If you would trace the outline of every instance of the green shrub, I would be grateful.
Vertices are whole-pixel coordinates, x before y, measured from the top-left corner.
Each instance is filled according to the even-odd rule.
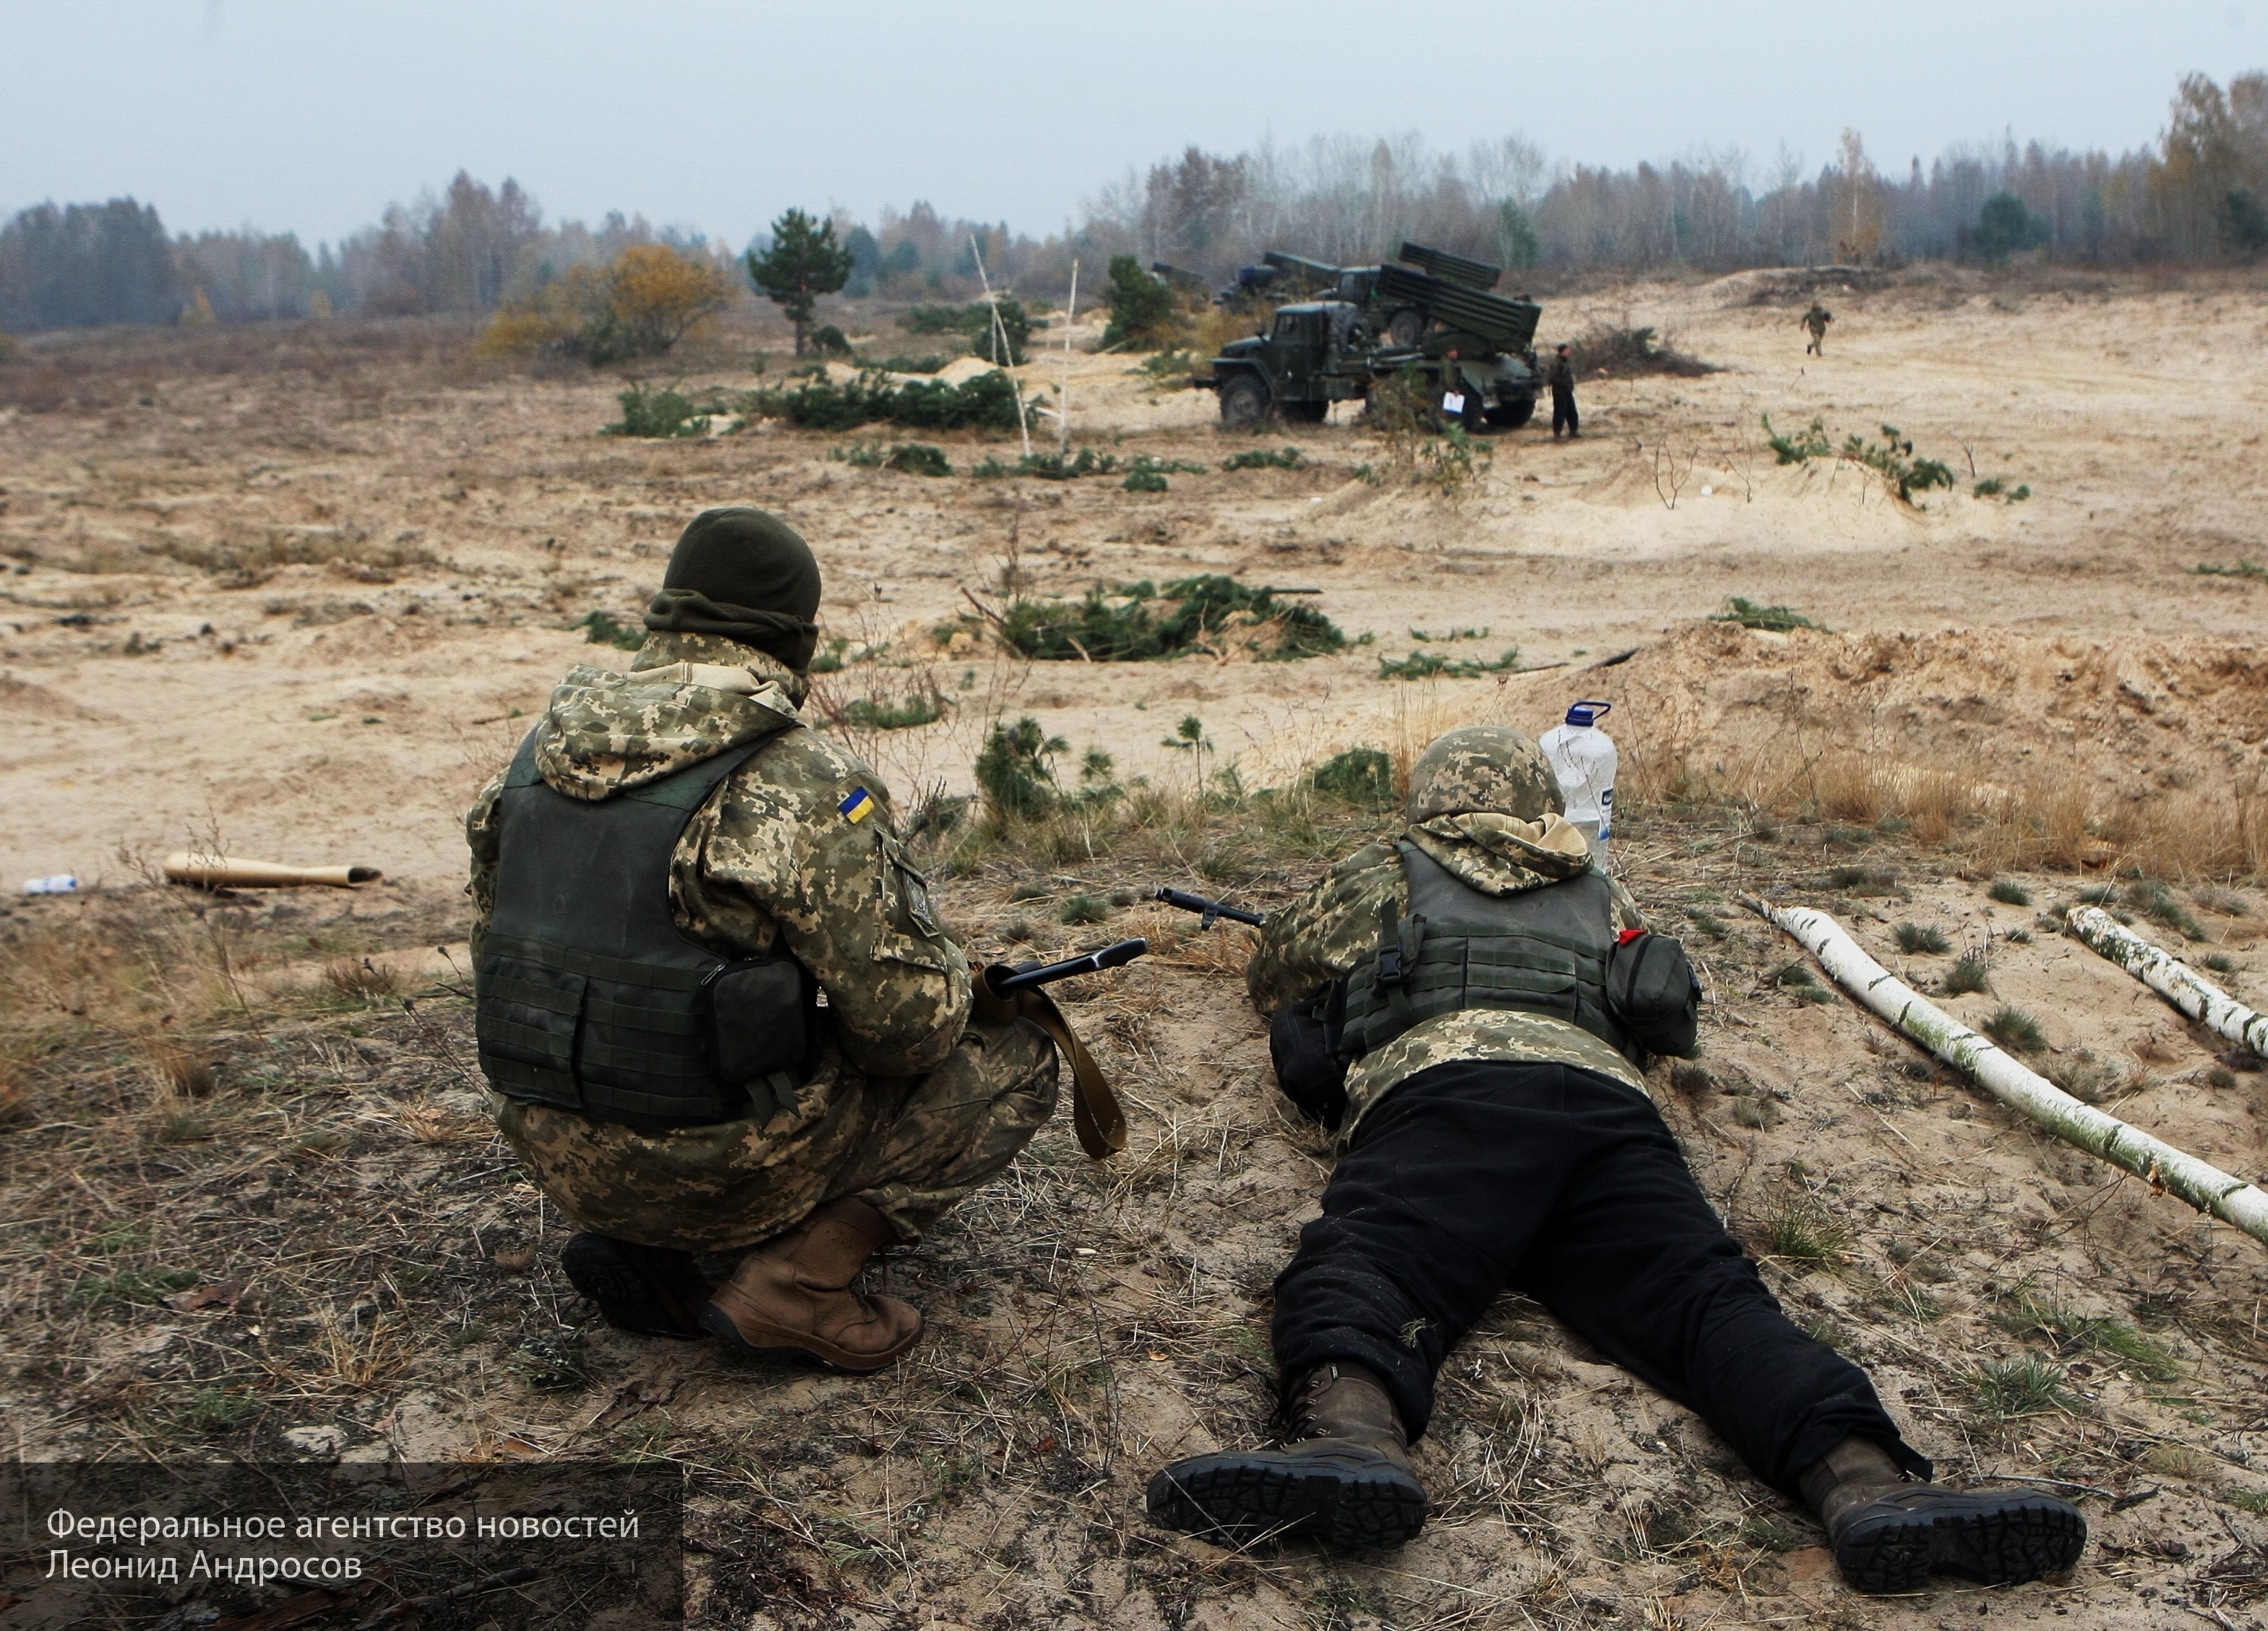
[[[2070,1399],[2063,1386],[2066,1373],[2061,1368],[2029,1355],[2023,1359],[1986,1362],[1972,1373],[1972,1389],[1979,1413],[1989,1420],[2000,1421],[2062,1410],[2067,1407]]]
[[[2022,1010],[2004,1004],[1984,1021],[1980,1030],[2001,1048],[2015,1052],[2038,1053],[2047,1047],[2047,1037],[2036,1020]]]
[[[2242,557],[2235,565],[2201,563],[2191,570],[2192,575],[2228,577],[2255,580],[2268,580],[2268,566]]]
[[[1823,632],[1832,632],[1823,625],[1784,605],[1761,605],[1738,596],[1729,598],[1727,611],[1712,615],[1710,620],[1738,623],[1745,628],[1777,632],[1786,632],[1798,628],[1819,630]]]
[[[981,300],[961,306],[944,304],[915,306],[900,319],[902,326],[913,334],[959,334],[969,339],[973,352],[996,363],[1020,365],[1028,360],[1027,346],[1033,328],[1027,314],[1019,300],[1004,297],[997,302],[1000,331],[994,330],[993,305]],[[1005,335],[1007,357],[1000,356],[1002,333]]]
[[[1380,658],[1380,678],[1410,680],[1439,677],[1454,679],[1477,678],[1490,674],[1517,671],[1520,653],[1517,647],[1506,648],[1493,662],[1471,658],[1454,659],[1433,652],[1413,652],[1402,659]]]
[[[1169,483],[1166,476],[1153,466],[1145,466],[1130,470],[1122,484],[1123,490],[1130,492],[1164,492],[1169,490]]]
[[[839,327],[829,323],[815,329],[809,337],[812,350],[824,357],[850,357],[853,351],[849,339]]]
[[[2032,903],[2031,894],[2020,882],[2007,879],[1995,879],[1987,889],[1988,898],[1998,903],[2020,907],[2029,907]]]
[[[652,388],[636,381],[617,395],[622,418],[601,428],[604,435],[644,439],[666,439],[704,435],[706,425],[694,422],[703,417],[703,411],[674,387]]]
[[[1109,911],[1107,903],[1094,897],[1081,893],[1072,895],[1064,902],[1058,912],[1059,921],[1069,926],[1087,926],[1102,923],[1108,918]]]
[[[1061,795],[1053,770],[1054,755],[1069,749],[1067,740],[1047,737],[1035,720],[1027,714],[1012,726],[996,720],[974,765],[974,775],[995,818],[1032,819],[1046,815],[1057,806]]]
[[[954,472],[944,449],[924,443],[902,443],[886,448],[877,441],[858,441],[832,451],[830,457],[859,468],[885,469],[933,477],[950,476]]]
[[[1304,468],[1305,461],[1301,451],[1295,446],[1287,446],[1278,451],[1250,449],[1233,455],[1222,461],[1221,469],[1231,472],[1254,469],[1272,469],[1293,470]]]
[[[1990,990],[1990,967],[1986,958],[1973,953],[1961,956],[1944,977],[1943,987],[1947,993],[1955,995],[1984,992]]]
[[[919,429],[1015,429],[1020,423],[1014,383],[1005,373],[983,373],[959,387],[939,380],[917,380],[896,385],[872,369],[840,386],[822,376],[808,377],[792,389],[772,387],[748,394],[750,411],[785,419],[803,429],[846,432],[871,423],[887,422]]]
[[[635,651],[642,647],[647,633],[642,624],[630,625],[618,623],[605,610],[594,609],[567,627],[571,630],[585,631],[586,644],[607,644],[622,650]]]
[[[2008,504],[2028,499],[2031,495],[2029,486],[2022,483],[2011,489],[2003,478],[1995,476],[1980,480],[1973,487],[1973,495],[1979,499],[1998,497]]]
[[[2202,941],[2207,934],[2201,923],[2176,897],[2164,883],[2155,881],[2134,882],[2125,889],[2125,902],[2132,909],[2144,913],[2158,922],[2175,929],[2189,941]]]
[[[1374,748],[1359,747],[1341,751],[1315,768],[1308,778],[1314,792],[1359,808],[1383,808],[1393,805],[1395,796],[1392,761],[1386,753]]]
[[[1769,446],[1780,465],[1800,464],[1831,457],[1874,470],[1900,501],[1913,506],[1913,494],[1938,487],[1950,491],[1955,482],[1951,469],[1940,461],[1917,456],[1913,442],[1894,425],[1881,424],[1881,443],[1869,441],[1852,432],[1838,448],[1830,442],[1822,420],[1815,417],[1803,432],[1789,436],[1775,432],[1766,413],[1762,418]]]
[[[897,699],[854,699],[842,709],[844,721],[855,728],[880,731],[914,728],[933,723],[943,717],[944,704],[932,691],[917,690]]]
[[[1103,349],[1156,349],[1168,341],[1175,326],[1174,293],[1166,284],[1150,275],[1133,255],[1118,255],[1112,257],[1108,268],[1109,291],[1105,299],[1111,314],[1102,339]]]
[[[1808,1197],[1793,1201],[1775,1212],[1767,1223],[1771,1255],[1796,1263],[1823,1267],[1841,1263],[1852,1243],[1849,1228]]]
[[[1923,926],[1903,921],[1895,926],[1894,934],[1900,951],[1909,954],[1941,954],[1951,949],[1951,942],[1942,930],[1933,926]]]
[[[1018,654],[1038,661],[1139,661],[1169,657],[1216,643],[1234,631],[1268,631],[1264,658],[1295,659],[1336,652],[1346,645],[1344,634],[1319,612],[1278,601],[1267,588],[1254,589],[1226,575],[1210,575],[1170,581],[1160,590],[1146,580],[1107,592],[1099,585],[1080,601],[1020,600],[1012,603],[1002,619],[1000,638]]]
[[[1157,352],[1145,358],[1130,373],[1140,374],[1152,389],[1187,387],[1200,361],[1196,353],[1184,350],[1174,349]]]

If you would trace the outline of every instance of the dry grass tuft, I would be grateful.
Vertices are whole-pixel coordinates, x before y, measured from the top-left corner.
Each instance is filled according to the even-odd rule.
[[[400,973],[391,964],[379,964],[367,956],[360,957],[336,957],[324,963],[321,981],[329,991],[339,997],[369,1000],[399,996],[405,985]]]

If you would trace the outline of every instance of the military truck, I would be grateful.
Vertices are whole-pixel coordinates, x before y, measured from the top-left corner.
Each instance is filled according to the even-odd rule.
[[[1373,400],[1381,383],[1398,375],[1414,380],[1440,423],[1514,429],[1531,418],[1543,380],[1531,345],[1541,307],[1488,292],[1500,269],[1411,244],[1403,245],[1400,259],[1424,267],[1331,268],[1285,255],[1283,270],[1313,280],[1328,272],[1332,298],[1278,306],[1267,330],[1227,344],[1193,385],[1216,390],[1223,425],[1241,430],[1270,418],[1318,424],[1336,401]]]

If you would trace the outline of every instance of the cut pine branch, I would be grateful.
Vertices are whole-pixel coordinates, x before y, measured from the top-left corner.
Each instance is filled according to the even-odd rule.
[[[2057,1136],[2268,1244],[2268,1193],[2069,1096],[1910,989],[1861,949],[1830,916],[1810,908],[1775,906],[1751,897],[1743,903],[1806,948],[1841,987],[1909,1037],[1975,1080],[1995,1096]]]
[[[2268,1057],[2268,1016],[2241,1004],[2168,952],[2118,924],[2110,914],[2095,905],[2075,908],[2066,915],[2068,932],[2107,960],[2122,968],[2168,1000],[2183,1013],[2257,1056]]]

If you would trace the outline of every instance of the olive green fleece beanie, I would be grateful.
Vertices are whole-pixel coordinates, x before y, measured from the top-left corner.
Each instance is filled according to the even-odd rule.
[[[712,634],[764,650],[799,673],[807,668],[815,649],[821,580],[819,565],[804,538],[774,514],[752,507],[734,506],[702,511],[686,528],[674,548],[660,590],[651,601],[644,621],[648,631]]]

